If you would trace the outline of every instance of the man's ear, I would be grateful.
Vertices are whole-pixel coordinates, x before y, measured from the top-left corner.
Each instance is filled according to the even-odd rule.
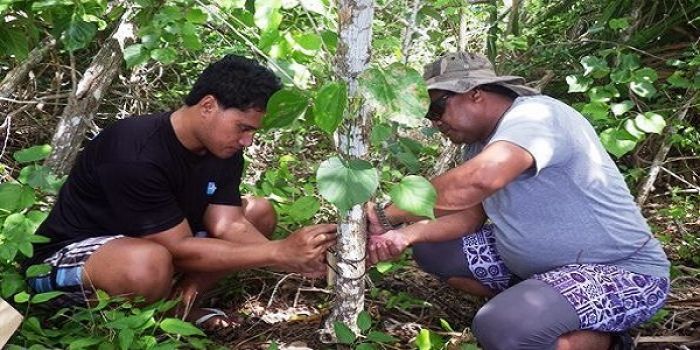
[[[470,95],[470,97],[474,102],[478,102],[483,99],[483,97],[484,95],[482,91],[478,89],[473,89]]]
[[[209,115],[215,112],[218,108],[218,102],[214,96],[212,95],[205,95],[199,102],[198,104],[201,110],[203,115]]]

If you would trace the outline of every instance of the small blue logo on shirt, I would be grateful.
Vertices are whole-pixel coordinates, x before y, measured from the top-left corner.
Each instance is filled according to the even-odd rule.
[[[212,196],[215,192],[217,188],[215,182],[208,182],[207,188],[206,189],[206,193],[208,196]]]

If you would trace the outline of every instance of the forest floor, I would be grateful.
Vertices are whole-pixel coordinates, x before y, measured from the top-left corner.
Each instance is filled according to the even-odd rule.
[[[323,328],[323,320],[331,306],[331,293],[326,287],[325,281],[306,279],[294,274],[289,275],[259,270],[255,270],[232,277],[206,297],[206,305],[219,307],[228,313],[242,315],[245,321],[238,327],[211,335],[217,342],[232,349],[268,349],[273,341],[282,349],[330,349],[334,347],[319,342],[318,329]],[[366,305],[373,321],[372,330],[384,332],[401,340],[385,349],[416,349],[414,341],[421,328],[437,333],[449,344],[448,349],[459,349],[459,344],[476,342],[469,330],[475,312],[487,300],[466,295],[423,272],[411,263],[386,275],[375,284],[367,286]],[[664,310],[651,321],[630,331],[638,350],[677,350],[700,349],[700,268],[683,266],[675,260],[672,275],[672,289]],[[665,244],[670,258],[678,258],[677,252],[667,247],[683,247],[682,230],[700,231],[700,220],[684,224],[656,215],[651,223],[672,241]],[[446,321],[453,331],[446,331],[442,325]]]
[[[323,319],[330,307],[331,295],[324,287],[324,281],[312,281],[293,275],[282,275],[265,271],[256,271],[242,274],[224,284],[233,287],[224,292],[224,288],[219,288],[208,301],[209,305],[221,307],[227,312],[246,316],[240,327],[213,334],[214,340],[232,349],[267,349],[274,340],[281,349],[330,349],[334,347],[320,343],[318,330],[323,327]],[[413,266],[408,266],[399,271],[387,276],[367,291],[366,308],[372,317],[373,323],[372,330],[382,331],[398,338],[400,342],[390,345],[386,349],[417,349],[413,342],[421,328],[426,328],[438,334],[451,343],[448,349],[459,349],[458,345],[462,343],[475,343],[469,329],[474,314],[486,299],[471,297],[459,292]],[[686,275],[674,279],[672,292],[665,308],[668,312],[663,318],[634,329],[631,334],[636,341],[638,350],[675,350],[700,349],[700,278]],[[441,319],[446,321],[455,332],[449,332],[441,327]]]

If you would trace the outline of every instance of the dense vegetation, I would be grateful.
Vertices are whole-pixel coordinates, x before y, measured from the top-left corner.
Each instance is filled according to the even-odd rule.
[[[53,310],[43,307],[58,293],[30,294],[17,263],[33,253],[32,244],[46,239],[33,234],[51,206],[71,157],[55,158],[57,150],[77,151],[81,142],[118,118],[178,107],[200,70],[210,61],[232,52],[264,60],[284,81],[285,89],[270,101],[264,131],[249,150],[245,192],[271,197],[280,215],[279,237],[308,222],[336,221],[336,208],[346,209],[374,195],[398,198],[407,192],[421,192],[426,199],[431,195],[424,179],[444,169],[432,164],[450,164],[458,151],[420,119],[428,102],[418,71],[441,52],[463,49],[486,53],[501,71],[521,75],[547,94],[572,104],[590,120],[622,171],[655,232],[672,260],[673,291],[670,303],[639,334],[678,336],[665,346],[679,348],[698,327],[697,301],[700,296],[700,133],[699,125],[700,57],[700,0],[684,0],[583,2],[568,0],[459,1],[455,0],[379,0],[375,2],[371,68],[361,79],[361,94],[374,109],[369,161],[339,167],[332,135],[337,131],[342,135],[344,110],[355,107],[356,99],[348,100],[348,87],[336,77],[339,15],[334,2],[319,0],[218,0],[136,1],[0,0],[0,77],[0,108],[2,112],[0,167],[0,295],[25,314],[26,321],[11,342],[19,347],[46,348],[138,349],[216,346],[192,325],[164,315],[173,302],[142,307],[133,302],[101,294],[97,307]],[[420,328],[407,333],[392,332],[380,318],[393,314],[431,313],[433,300],[405,293],[397,283],[412,268],[409,259],[379,265],[369,273],[375,284],[368,296],[371,306],[357,321],[363,336],[358,338],[341,325],[335,325],[338,339],[359,349],[393,347],[393,342],[425,349],[437,349],[448,343],[470,349],[469,314],[455,316],[449,322],[439,317],[420,318]],[[322,178],[337,168],[374,186],[353,187],[353,196],[337,196],[338,190]],[[219,299],[240,300],[251,291],[232,279],[219,289]],[[57,126],[79,117],[71,136],[78,142],[66,148]],[[112,67],[115,78],[104,82],[94,77],[93,64]],[[274,287],[269,302],[288,276],[269,274],[266,278]],[[309,301],[319,309],[327,308],[329,299],[324,296]],[[38,264],[27,271],[28,276],[43,274],[48,267]],[[410,209],[425,213],[431,207],[429,202]],[[282,340],[268,334],[248,343],[262,344],[264,338]],[[238,344],[233,338],[218,337],[220,343]],[[101,60],[112,52],[115,62]],[[98,104],[88,100],[98,94]],[[101,84],[100,94],[91,92]]]

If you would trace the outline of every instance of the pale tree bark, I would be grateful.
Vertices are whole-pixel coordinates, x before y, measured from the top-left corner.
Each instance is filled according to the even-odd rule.
[[[414,32],[414,28],[416,27],[417,17],[418,12],[420,9],[422,0],[413,0],[411,10],[407,24],[405,28],[402,47],[403,63],[406,64],[408,63],[410,55],[410,49]]]
[[[105,42],[78,83],[75,91],[69,98],[68,104],[64,110],[60,119],[51,143],[53,149],[45,164],[58,174],[66,174],[70,169],[78,153],[86,131],[92,121],[103,96],[107,91],[113,80],[117,76],[124,61],[122,50],[126,44],[133,42],[135,35],[135,30],[131,20],[131,4],[126,4],[127,10],[123,15],[119,24],[112,34]]]
[[[368,136],[371,123],[371,110],[361,99],[358,89],[358,77],[367,67],[370,59],[371,47],[373,8],[373,0],[339,0],[339,41],[336,57],[336,74],[348,84],[349,102],[343,124],[334,136],[338,152],[345,158],[366,158],[368,153]],[[345,324],[357,332],[356,320],[358,315],[364,308],[365,276],[366,225],[364,211],[362,205],[355,205],[350,211],[341,214],[338,241],[336,248],[337,272],[335,283],[335,300],[333,309],[326,321],[322,341],[334,341],[333,323],[337,321]]]
[[[435,163],[428,176],[430,178],[437,176],[443,173],[453,167],[460,162],[461,156],[461,145],[455,144],[448,139],[443,137],[442,142],[442,151]],[[460,17],[458,41],[458,51],[465,51],[467,48],[468,40],[467,33],[468,15],[464,5],[460,9]]]

